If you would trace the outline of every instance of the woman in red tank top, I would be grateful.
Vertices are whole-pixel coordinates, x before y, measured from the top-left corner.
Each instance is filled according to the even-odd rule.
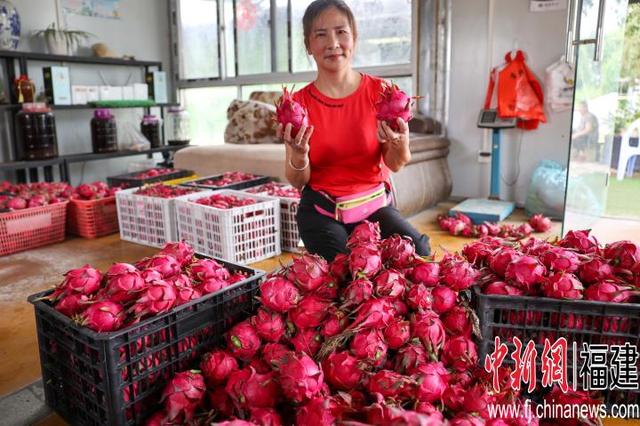
[[[286,146],[285,174],[294,187],[304,188],[297,218],[299,232],[307,250],[332,260],[338,252],[346,252],[347,238],[357,223],[345,224],[331,216],[335,209],[335,198],[366,192],[385,184],[389,187],[389,172],[397,172],[410,161],[408,124],[398,118],[399,132],[394,132],[387,124],[376,120],[376,105],[384,80],[353,70],[351,64],[357,40],[356,23],[351,9],[341,0],[316,0],[308,6],[303,17],[304,39],[307,51],[317,64],[317,75],[314,81],[293,95],[307,109],[310,127],[303,126],[293,138],[290,125],[277,129]],[[418,255],[428,255],[430,251],[428,238],[416,230],[401,216],[396,208],[390,205],[371,213],[367,220],[379,222],[383,239],[396,233],[413,239]]]

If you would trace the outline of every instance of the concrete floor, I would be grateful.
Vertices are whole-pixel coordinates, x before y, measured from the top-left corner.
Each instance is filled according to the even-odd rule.
[[[41,383],[38,350],[33,309],[26,300],[29,295],[54,286],[62,280],[64,272],[88,263],[101,270],[105,270],[114,262],[132,262],[155,253],[157,249],[121,241],[117,234],[93,240],[73,238],[61,243],[0,258],[0,308],[4,314],[0,317],[0,412],[3,416],[0,420],[1,425],[20,425],[33,424],[50,426],[66,424],[59,418],[45,409]],[[453,204],[443,203],[411,218],[410,222],[422,232],[430,236],[434,252],[440,257],[444,251],[460,250],[470,239],[452,237],[439,229],[435,220],[438,214],[446,212]],[[278,267],[279,261],[286,262],[292,256],[287,253],[280,256],[250,266],[269,271]],[[552,230],[545,234],[538,234],[539,237],[549,237],[560,233],[560,223],[555,222]],[[526,219],[520,210],[509,218],[511,222],[520,222]]]

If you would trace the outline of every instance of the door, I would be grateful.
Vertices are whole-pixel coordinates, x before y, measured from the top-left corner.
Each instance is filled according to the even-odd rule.
[[[619,230],[622,217],[615,214],[617,208],[612,208],[612,203],[635,205],[640,220],[640,197],[618,199],[620,195],[612,190],[612,180],[616,180],[614,151],[620,152],[620,129],[632,122],[634,117],[626,117],[629,103],[628,95],[640,84],[640,59],[636,65],[629,65],[629,52],[639,45],[634,38],[634,26],[630,19],[637,19],[640,11],[637,0],[574,0],[570,12],[573,23],[569,27],[569,52],[567,57],[575,62],[575,85],[568,170],[563,234],[573,229],[590,229],[603,242],[621,239],[634,239],[628,235],[621,237]],[[635,107],[640,111],[640,98],[631,100]],[[638,236],[640,240],[640,221],[638,221]],[[640,58],[640,51],[632,53]]]

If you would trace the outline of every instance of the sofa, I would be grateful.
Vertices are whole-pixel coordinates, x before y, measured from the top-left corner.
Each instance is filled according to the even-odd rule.
[[[192,146],[179,150],[174,157],[174,167],[191,170],[200,176],[208,176],[232,170],[270,176],[280,181],[286,181],[284,170],[285,146],[281,143],[274,143],[274,134],[266,130],[267,124],[260,126],[258,122],[268,115],[265,111],[271,111],[273,107],[272,102],[259,105],[262,112],[256,112],[254,100],[273,94],[252,94],[249,101],[233,101],[228,110],[229,123],[225,135],[225,143],[220,145]],[[402,215],[406,217],[411,216],[448,198],[452,188],[452,181],[447,161],[450,141],[441,136],[436,123],[426,117],[417,116],[410,123],[410,147],[412,155],[412,161],[397,173],[391,174],[396,204]],[[245,131],[249,127],[251,131]]]

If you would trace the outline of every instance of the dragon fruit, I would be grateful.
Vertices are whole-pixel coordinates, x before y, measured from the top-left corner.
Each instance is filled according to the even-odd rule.
[[[484,293],[490,295],[503,295],[507,296],[511,295],[515,295],[519,296],[525,293],[520,289],[511,285],[510,285],[503,281],[494,281],[486,285],[483,290]]]
[[[131,270],[125,267],[127,271],[119,274],[113,273],[107,273],[106,285],[105,290],[111,300],[122,302],[127,302],[136,298],[140,292],[144,290],[147,284],[138,270],[134,268]]]
[[[229,271],[220,263],[212,259],[198,259],[189,266],[188,269],[193,279],[200,282],[214,278],[222,280],[227,280],[229,277]]]
[[[6,204],[6,208],[13,210],[19,210],[26,209],[28,205],[28,203],[26,199],[19,197],[13,197],[8,200]]]
[[[442,282],[452,289],[459,291],[469,288],[476,280],[479,274],[466,260],[453,260],[455,261],[447,262],[441,266],[441,270]]]
[[[406,377],[392,370],[381,370],[369,378],[367,385],[367,390],[372,394],[379,394],[386,398],[398,399],[406,397],[410,393],[411,381]]]
[[[389,300],[385,298],[380,299],[371,299],[366,301],[356,309],[357,316],[349,327],[349,329],[356,331],[360,329],[369,328],[377,328],[386,327],[394,317],[395,313],[395,309]]]
[[[263,426],[281,426],[283,423],[281,417],[275,409],[263,408],[251,408],[250,413],[250,420],[252,424],[257,424]]]
[[[411,102],[412,98],[403,91],[395,84],[385,84],[382,88],[382,92],[379,100],[376,104],[377,112],[376,118],[381,121],[385,121],[393,131],[401,131],[397,121],[398,117],[407,123],[412,119],[411,108]]]
[[[174,281],[174,286],[176,289],[176,299],[175,306],[178,306],[189,302],[189,301],[198,299],[202,297],[202,293],[197,289],[188,285],[185,286],[181,285],[176,285]]]
[[[584,292],[584,299],[589,300],[607,302],[621,303],[628,302],[637,292],[632,291],[630,287],[621,285],[610,281],[602,281],[588,286]]]
[[[606,245],[604,251],[604,258],[608,260],[611,265],[615,267],[627,270],[631,270],[640,260],[640,246],[630,241],[623,240]]]
[[[463,402],[463,411],[470,413],[476,413],[485,419],[489,419],[488,406],[495,402],[495,398],[487,392],[487,390],[482,384],[477,384],[466,390]]]
[[[90,303],[92,302],[90,298],[86,295],[78,293],[73,293],[60,298],[54,306],[54,308],[63,314],[68,317],[72,317],[80,313],[89,306]]]
[[[149,314],[153,315],[169,311],[176,303],[177,296],[175,287],[171,284],[162,280],[157,280],[150,283],[141,294],[132,309],[139,318]]]
[[[328,313],[330,303],[314,295],[307,295],[300,301],[296,307],[292,309],[289,313],[291,321],[299,328],[303,329],[307,328],[316,327],[320,325]]]
[[[82,268],[74,269],[65,273],[65,279],[60,285],[66,293],[76,292],[88,296],[95,293],[100,289],[100,287],[102,276],[98,270],[87,264],[85,264]]]
[[[285,278],[277,275],[275,275],[262,282],[260,286],[261,292],[261,301],[265,307],[273,311],[281,313],[287,312],[296,306],[301,298],[298,290],[295,285]]]
[[[522,256],[522,254],[513,249],[509,248],[505,248],[496,251],[495,255],[489,258],[489,266],[497,275],[501,277],[505,277],[507,266],[512,262],[518,258]]]
[[[371,245],[369,244],[377,245],[381,239],[380,227],[378,222],[371,222],[365,220],[354,228],[347,241],[347,247],[352,248],[361,245]]]
[[[381,297],[398,298],[403,296],[407,283],[402,273],[393,269],[385,269],[377,275],[374,280],[375,290],[376,294]]]
[[[440,362],[432,362],[430,363],[424,363],[417,367],[415,374],[418,383],[417,392],[417,399],[422,402],[433,403],[440,400],[444,392],[448,385],[448,374],[444,365]]]
[[[291,94],[286,87],[283,87],[283,93],[276,104],[276,116],[277,122],[285,127],[288,123],[292,125],[291,136],[294,139],[302,126],[309,126],[308,112],[300,103],[294,100]]]
[[[547,217],[546,217],[541,214],[535,214],[530,217],[528,222],[535,232],[539,232],[539,233],[548,231],[552,225],[551,220]]]
[[[415,284],[422,284],[428,287],[434,287],[439,283],[440,277],[440,267],[438,263],[432,262],[428,262],[420,260],[416,260],[407,277]]]
[[[580,265],[580,258],[572,251],[558,247],[552,247],[541,255],[540,259],[547,269],[556,272],[567,272],[572,273],[576,271]]]
[[[451,379],[448,385],[443,392],[441,398],[444,406],[454,412],[458,412],[462,410],[464,400],[465,392],[465,384],[459,383],[454,384]]]
[[[347,327],[349,321],[347,316],[345,312],[337,309],[335,307],[331,307],[328,314],[328,318],[324,320],[320,331],[322,336],[326,338],[339,334]]]
[[[229,283],[225,280],[218,278],[214,277],[210,277],[205,279],[195,286],[203,294],[210,294],[215,293],[229,286]]]
[[[478,267],[482,267],[495,249],[484,242],[480,241],[476,241],[465,245],[462,250],[462,254],[467,261],[472,264]]]
[[[327,300],[335,300],[338,296],[338,286],[335,280],[332,276],[327,276],[324,280],[322,284],[313,292],[314,295],[322,299]]]
[[[332,353],[322,361],[322,366],[327,382],[337,389],[348,391],[357,387],[362,380],[364,375],[363,371],[360,367],[360,361],[355,357],[346,352],[342,352]]]
[[[337,419],[332,409],[334,404],[331,398],[315,397],[297,410],[296,415],[296,425],[315,426],[328,426],[335,425]]]
[[[425,310],[431,309],[433,302],[433,298],[430,289],[421,284],[416,284],[410,288],[406,295],[405,300],[408,305],[414,310],[420,311]]]
[[[181,272],[181,266],[177,259],[172,256],[168,255],[162,255],[158,254],[160,255],[153,256],[149,261],[146,269],[152,269],[156,270],[162,274],[163,278],[170,278],[177,274]]]
[[[167,243],[159,253],[161,255],[167,255],[171,256],[176,259],[179,263],[181,267],[185,267],[191,263],[193,259],[194,251],[192,247],[183,241],[175,243]]]
[[[243,360],[250,360],[257,352],[260,348],[261,344],[260,338],[255,329],[248,320],[235,324],[227,334],[227,347],[231,354],[237,358]]]
[[[558,241],[558,245],[562,247],[574,249],[583,254],[598,254],[600,251],[600,247],[596,238],[590,234],[590,230],[572,230],[567,233],[564,238]]]
[[[80,325],[85,326],[97,332],[108,332],[117,330],[122,326],[125,315],[124,308],[118,303],[110,301],[100,301],[92,304],[84,310],[80,316],[76,320]]]
[[[223,350],[216,350],[207,353],[201,358],[200,367],[201,371],[207,382],[213,385],[224,383],[232,372],[237,371],[239,367],[235,358]]]
[[[546,271],[545,267],[535,258],[530,256],[524,255],[512,261],[507,267],[505,274],[505,278],[513,281],[518,286],[527,292],[531,291],[534,285],[541,283],[544,278]]]
[[[360,277],[352,281],[343,291],[342,298],[344,301],[343,307],[358,306],[372,297],[374,288],[373,284],[367,277]]]
[[[436,313],[441,314],[446,313],[456,305],[457,299],[457,293],[449,287],[441,286],[435,286],[431,291],[431,296],[433,300],[431,307]]]
[[[593,283],[613,278],[614,274],[613,268],[605,261],[599,258],[595,258],[582,264],[578,270],[578,274],[581,280],[586,283]]]
[[[347,280],[349,274],[348,255],[344,253],[338,253],[335,257],[333,261],[329,265],[329,269],[330,273],[334,278],[340,282]]]
[[[256,330],[260,338],[266,341],[276,343],[280,341],[284,335],[286,330],[285,321],[282,315],[260,308],[255,316],[251,320],[252,324]]]
[[[471,313],[464,306],[458,305],[449,310],[442,318],[442,322],[446,331],[452,336],[456,336],[460,335],[470,337],[472,332]]]
[[[412,262],[416,256],[414,244],[410,238],[397,235],[393,235],[382,242],[381,247],[382,262],[392,268],[402,269],[408,267]]]
[[[394,318],[384,330],[384,336],[388,346],[391,349],[397,350],[406,344],[409,340],[411,336],[410,329],[410,322],[401,320]]]
[[[278,396],[280,393],[280,388],[275,377],[275,372],[270,372],[266,374],[257,373],[254,368],[250,367],[237,371],[231,373],[227,383],[225,389],[232,399],[239,407],[248,408],[258,407],[261,408],[271,408],[275,406],[278,401]]]
[[[382,266],[381,254],[379,249],[375,246],[370,244],[368,245],[360,245],[352,249],[349,255],[349,264],[352,277],[364,276],[368,278],[372,278],[381,270]]]
[[[427,362],[426,352],[425,352],[424,348],[418,339],[415,339],[410,342],[398,350],[398,351],[394,358],[395,361],[394,366],[394,371],[403,374],[411,374]]]
[[[473,368],[477,364],[478,358],[476,344],[466,336],[457,336],[448,340],[445,344],[442,353],[442,359],[448,367],[460,372]]]
[[[294,403],[302,403],[310,399],[319,394],[323,386],[324,380],[323,371],[310,357],[303,353],[297,354],[293,352],[289,352],[284,358],[279,368],[281,385],[285,396]]]
[[[481,417],[470,414],[458,413],[454,418],[449,421],[449,426],[485,426],[485,420]]]
[[[186,371],[178,373],[168,382],[163,391],[161,401],[164,402],[167,414],[169,420],[174,420],[181,419],[185,421],[189,421],[193,418],[194,412],[204,397],[206,389],[203,376],[195,371]]]
[[[350,346],[352,353],[359,359],[370,362],[374,367],[378,367],[382,365],[386,359],[387,351],[387,347],[381,330],[373,329],[358,331],[354,336]]]
[[[321,334],[315,328],[309,328],[305,329],[299,329],[295,336],[289,340],[298,354],[303,352],[310,356],[315,356],[320,349],[323,341]]]
[[[268,343],[263,346],[262,351],[262,355],[264,359],[271,367],[276,368],[279,366],[284,357],[288,354],[290,350],[285,346],[281,344],[277,343]]]
[[[295,283],[302,291],[310,292],[315,290],[324,283],[326,279],[330,279],[329,274],[329,266],[325,259],[317,255],[305,253],[301,256],[295,257],[290,265],[287,269],[287,277],[290,281]]]
[[[554,274],[546,278],[542,285],[543,294],[547,297],[561,299],[577,300],[583,298],[583,291],[584,289],[582,284],[572,273],[557,273],[559,274]]]
[[[423,313],[413,314],[411,318],[411,335],[413,338],[417,338],[422,342],[429,354],[437,355],[440,351],[446,341],[446,333],[443,325],[437,314],[428,311]]]

